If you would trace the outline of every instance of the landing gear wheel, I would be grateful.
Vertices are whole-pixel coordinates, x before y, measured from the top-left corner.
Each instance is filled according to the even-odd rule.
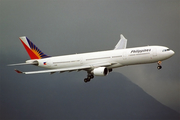
[[[86,78],[84,80],[85,84],[86,83],[90,81],[90,79]]]
[[[93,74],[89,74],[88,73],[87,78],[92,79],[94,78],[94,75]]]
[[[161,62],[162,64],[162,61],[158,61],[157,64],[158,64],[157,68],[158,70],[162,69]]]
[[[86,83],[90,81],[90,80],[94,78],[94,74],[88,73],[87,78],[84,79],[85,84]]]
[[[108,72],[112,72],[112,68],[108,70],[110,71]]]
[[[88,76],[92,79],[94,78],[94,75],[92,75]]]
[[[162,66],[158,65],[160,66],[157,66],[158,71],[159,70],[162,69]]]

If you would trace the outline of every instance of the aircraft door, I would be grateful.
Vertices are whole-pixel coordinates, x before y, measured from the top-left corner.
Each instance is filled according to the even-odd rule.
[[[127,60],[127,52],[125,50],[123,53],[123,60]]]
[[[152,50],[152,57],[156,57],[157,55],[157,50],[158,49],[154,48]]]
[[[80,64],[84,64],[85,60],[83,57],[80,57]]]

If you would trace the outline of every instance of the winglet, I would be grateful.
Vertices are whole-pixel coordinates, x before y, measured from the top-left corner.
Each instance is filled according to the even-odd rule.
[[[120,38],[123,39],[125,39],[125,37],[121,34],[120,33]]]
[[[114,49],[114,50],[121,49],[125,49],[127,45],[127,40],[121,33],[120,35],[120,39],[118,43],[116,45]]]
[[[14,70],[18,73],[24,73],[16,69]]]

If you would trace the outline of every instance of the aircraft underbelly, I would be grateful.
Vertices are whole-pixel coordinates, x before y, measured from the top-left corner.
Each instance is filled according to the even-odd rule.
[[[145,55],[141,54],[138,54],[134,55],[128,55],[125,60],[124,58],[121,62],[121,64],[125,65],[129,65],[140,64],[149,63],[156,62],[158,59],[153,58],[151,54],[143,54]]]

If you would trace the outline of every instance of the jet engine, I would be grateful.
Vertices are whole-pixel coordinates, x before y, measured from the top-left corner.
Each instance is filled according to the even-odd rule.
[[[99,76],[106,76],[108,73],[109,72],[107,68],[105,67],[97,67],[99,68],[95,68],[92,72],[94,75]]]

